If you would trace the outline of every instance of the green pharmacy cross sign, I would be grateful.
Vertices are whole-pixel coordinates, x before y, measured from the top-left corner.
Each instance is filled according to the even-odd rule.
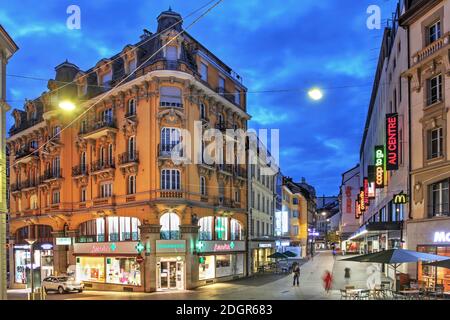
[[[145,247],[140,241],[135,247],[136,250],[139,254],[143,252],[145,248]]]
[[[110,248],[112,252],[113,250],[113,252],[117,249],[117,245],[115,243],[111,243]]]

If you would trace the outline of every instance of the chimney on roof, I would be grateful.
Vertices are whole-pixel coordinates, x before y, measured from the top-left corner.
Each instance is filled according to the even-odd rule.
[[[306,181],[305,177],[302,177],[301,180],[302,183],[306,183]]]

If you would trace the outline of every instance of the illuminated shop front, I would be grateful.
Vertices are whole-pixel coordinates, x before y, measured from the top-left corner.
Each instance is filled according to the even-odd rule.
[[[168,290],[184,290],[186,287],[185,263],[186,245],[186,240],[156,240],[156,253],[157,267],[156,269],[157,289],[161,291]]]
[[[138,242],[105,242],[101,243],[74,243],[74,254],[76,258],[75,278],[79,281],[83,281],[85,288],[91,289],[108,290],[113,290],[120,286],[124,286],[128,287],[130,291],[142,291],[142,280],[141,265],[136,260],[137,253],[136,248]]]
[[[255,273],[262,268],[268,267],[274,260],[267,257],[275,252],[275,241],[265,242],[249,241],[249,249],[251,257],[251,273]]]
[[[214,280],[220,281],[244,276],[245,260],[245,241],[198,241],[197,246],[199,276],[198,280],[203,281],[206,283],[214,282]]]
[[[408,223],[408,249],[415,250],[422,252],[445,256],[450,258],[450,218],[438,218],[420,222],[412,222]],[[443,286],[445,292],[450,291],[450,271],[449,269],[430,266],[425,265],[425,263],[419,262],[417,265],[417,270],[410,270],[413,271],[417,271],[417,279],[423,283],[427,288],[434,288],[436,285]]]
[[[20,228],[16,231],[14,240],[15,244],[13,245],[11,253],[10,268],[13,272],[11,279],[11,288],[21,288],[28,287],[31,282],[31,268],[33,271],[34,286],[39,288],[42,279],[53,274],[54,270],[53,263],[53,239],[51,234],[52,230],[51,226],[41,225],[33,225]],[[35,239],[33,246],[33,264],[31,261],[31,246],[27,244],[26,239]]]

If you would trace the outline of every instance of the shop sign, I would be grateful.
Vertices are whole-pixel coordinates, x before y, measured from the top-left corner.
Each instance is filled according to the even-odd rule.
[[[364,178],[363,181],[364,200],[365,207],[369,206],[370,202],[369,197],[369,183],[368,178]]]
[[[386,158],[387,156],[386,163],[386,170],[398,170],[399,166],[399,153],[398,151],[399,147],[398,134],[398,114],[396,113],[386,114]]]
[[[363,188],[360,189],[359,200],[359,208],[360,212],[365,212],[366,210],[366,206],[365,193]]]
[[[259,248],[272,248],[272,244],[268,243],[259,243]]]
[[[72,238],[68,237],[63,237],[61,238],[56,238],[56,245],[61,246],[67,245],[71,245],[72,243]]]
[[[359,195],[358,196],[356,201],[355,199],[355,219],[359,219],[359,218],[361,214],[360,210]]]
[[[159,253],[182,253],[186,252],[186,241],[184,240],[156,240],[156,252]]]
[[[245,241],[199,241],[196,246],[198,252],[217,252],[238,251],[244,251],[246,250]]]
[[[376,146],[375,149],[375,184],[376,188],[384,188],[385,182],[385,150],[384,146]]]
[[[116,242],[118,243],[113,242],[95,243],[74,243],[74,253],[77,254],[132,254],[136,254],[136,247],[138,242],[135,241],[131,242]]]
[[[30,249],[30,245],[14,245],[14,249],[23,250],[28,250]]]
[[[41,247],[43,250],[49,250],[53,249],[53,245],[51,244],[42,244]]]
[[[145,260],[144,259],[139,253],[136,257],[136,262],[140,264],[141,263]]]
[[[394,200],[394,204],[407,204],[408,202],[408,196],[402,192],[398,194],[395,194],[393,198]]]
[[[449,242],[450,244],[450,232],[435,232],[434,237],[434,243],[445,243]]]
[[[370,199],[375,199],[375,190],[376,190],[375,186],[375,182],[371,182],[369,181],[368,197],[370,201]]]

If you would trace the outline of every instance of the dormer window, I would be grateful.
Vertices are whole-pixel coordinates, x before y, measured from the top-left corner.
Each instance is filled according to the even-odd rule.
[[[110,71],[106,73],[101,75],[100,77],[100,81],[99,82],[102,87],[109,88],[111,87],[112,75],[112,71]]]
[[[79,85],[78,86],[78,95],[81,96],[85,96],[87,93],[87,89],[88,87],[86,82],[83,83]]]
[[[200,71],[201,79],[204,81],[208,81],[208,67],[205,63],[201,62],[200,65]]]
[[[167,46],[166,49],[166,59],[169,61],[176,61],[178,60],[177,47],[175,46]]]
[[[133,72],[133,71],[137,69],[136,68],[137,64],[136,59],[131,59],[133,60],[128,61],[126,65],[127,65],[127,68],[126,73],[129,74]]]

